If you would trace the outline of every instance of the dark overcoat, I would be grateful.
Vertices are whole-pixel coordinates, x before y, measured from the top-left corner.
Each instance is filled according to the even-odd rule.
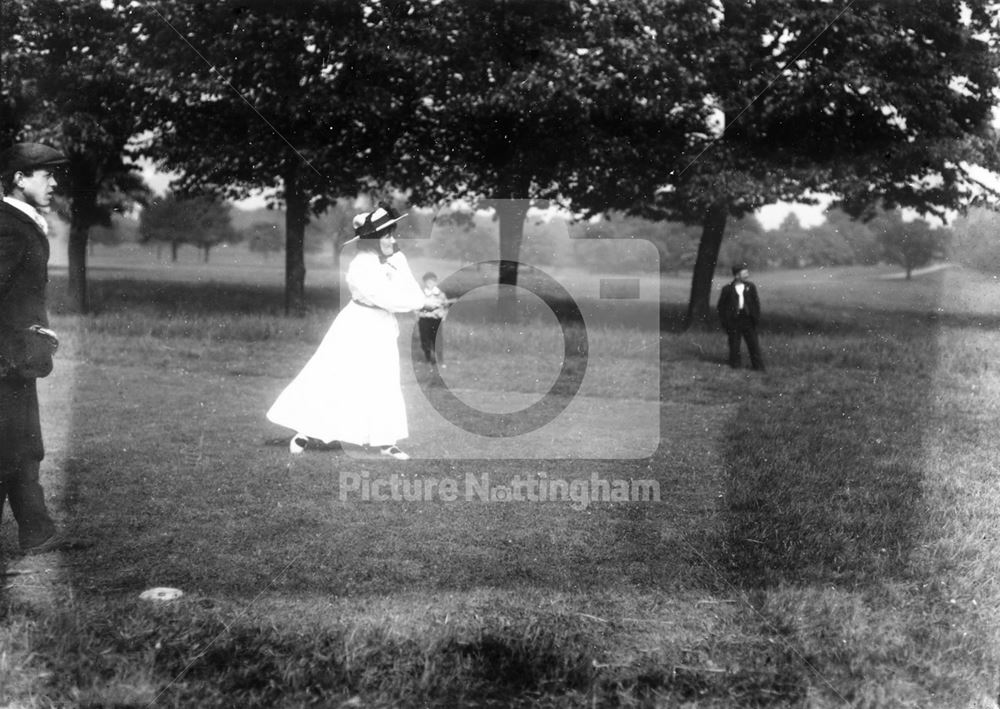
[[[728,331],[736,328],[738,323],[739,307],[739,297],[735,288],[736,280],[723,286],[717,306],[718,313],[722,327]],[[749,316],[754,327],[758,325],[760,314],[760,301],[756,287],[752,282],[744,281],[744,309]]]
[[[10,337],[14,333],[36,324],[47,326],[46,290],[48,278],[49,243],[45,234],[26,213],[0,200],[0,337]],[[0,459],[30,459],[41,460],[44,452],[42,442],[35,380],[9,377],[0,379]]]

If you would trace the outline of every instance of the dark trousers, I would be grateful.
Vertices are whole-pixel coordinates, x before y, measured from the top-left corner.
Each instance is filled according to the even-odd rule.
[[[39,482],[39,462],[35,460],[0,460],[0,517],[2,517],[4,501],[9,500],[14,517],[18,525],[19,542],[22,548],[32,547],[46,541],[55,531],[55,526],[47,510],[42,487]]]
[[[424,355],[425,361],[432,363],[437,363],[439,355],[443,354],[437,346],[436,341],[438,331],[442,320],[439,318],[433,318],[423,317],[418,319],[418,324],[421,346]],[[443,361],[443,355],[439,358]]]
[[[755,324],[749,315],[741,314],[737,317],[735,324],[727,330],[729,350],[729,365],[734,368],[739,368],[741,364],[741,339],[745,340],[753,369],[764,371],[765,367],[761,353]]]

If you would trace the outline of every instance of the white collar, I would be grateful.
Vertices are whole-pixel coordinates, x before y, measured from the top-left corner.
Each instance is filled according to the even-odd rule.
[[[6,195],[3,199],[4,202],[21,211],[29,217],[43,232],[47,237],[49,229],[48,223],[42,215],[31,204]]]

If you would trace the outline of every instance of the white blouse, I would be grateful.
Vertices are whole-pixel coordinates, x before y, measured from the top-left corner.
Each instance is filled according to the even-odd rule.
[[[396,252],[383,263],[375,253],[363,252],[353,258],[346,275],[346,279],[352,298],[366,305],[375,306],[390,312],[407,312],[420,309],[424,305],[425,299],[422,289],[416,281],[402,252]]]

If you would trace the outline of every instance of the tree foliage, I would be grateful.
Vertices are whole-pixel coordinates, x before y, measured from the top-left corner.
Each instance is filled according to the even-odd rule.
[[[852,263],[863,265],[874,265],[879,261],[882,255],[878,242],[868,225],[863,220],[854,218],[840,208],[832,208],[826,211],[826,220],[824,226],[838,236],[850,249],[853,256]]]
[[[730,236],[720,250],[720,260],[725,266],[745,262],[753,266],[755,270],[767,267],[773,268],[783,265],[786,253],[783,242],[784,236],[783,227],[789,226],[788,219],[774,234],[766,232],[755,216],[748,215],[739,218],[730,228]],[[697,236],[695,240],[697,246]]]
[[[431,238],[424,247],[424,253],[435,258],[451,260],[463,265],[496,260],[499,252],[498,237],[495,220],[487,214],[466,209],[451,209],[447,211],[440,211],[435,215],[432,226],[428,234]]]
[[[703,55],[697,45],[705,17],[704,3],[642,0],[598,0],[586,3],[563,0],[446,0],[440,3],[407,3],[407,13],[388,16],[403,54],[420,58],[412,63],[420,99],[413,122],[397,147],[399,178],[421,204],[463,198],[478,207],[495,207],[499,217],[500,258],[511,267],[501,269],[500,282],[515,285],[526,214],[532,200],[551,200],[590,215],[635,202],[632,175],[640,172],[664,180],[684,146],[687,133],[704,124],[704,96],[688,65]]]
[[[971,195],[966,164],[1000,168],[996,137],[989,125],[998,82],[998,21],[989,0],[831,0],[715,0],[304,0],[295,2],[160,0],[6,0],[3,27],[3,139],[55,137],[70,154],[75,227],[71,263],[95,216],[107,216],[96,195],[130,195],[126,141],[141,133],[144,154],[182,176],[175,188],[187,196],[207,191],[235,199],[263,191],[286,208],[286,309],[303,311],[305,225],[339,197],[400,189],[413,203],[430,204],[460,198],[498,210],[501,259],[517,263],[530,200],[550,200],[584,216],[613,211],[702,226],[691,289],[690,318],[708,317],[711,283],[727,224],[770,202],[831,193],[851,216],[870,216],[875,204],[912,207],[924,213],[963,206]],[[832,231],[818,236],[825,259],[845,258]],[[502,282],[516,282],[516,269],[502,271]]]
[[[636,206],[640,212],[704,225],[692,285],[689,317],[692,322],[711,322],[710,287],[727,221],[779,200],[799,200],[820,192],[834,195],[852,216],[870,216],[876,205],[913,207],[922,213],[963,206],[974,192],[961,167],[968,162],[998,167],[996,137],[989,124],[998,78],[997,38],[1000,27],[986,0],[961,3],[948,0],[802,3],[795,0],[720,0],[703,50],[710,60],[698,78],[704,85],[704,97],[717,112],[713,135],[693,134],[685,165],[649,204]]]
[[[243,231],[243,238],[251,252],[262,253],[267,258],[270,253],[276,253],[282,251],[284,247],[284,235],[281,229],[275,224],[261,221],[253,223]]]
[[[127,243],[135,243],[139,241],[138,228],[138,220],[132,217],[113,213],[110,220],[110,226],[97,225],[91,228],[87,242],[92,249],[95,244],[112,247]]]
[[[355,196],[359,190],[381,184],[392,148],[405,121],[400,116],[411,113],[412,91],[381,33],[375,30],[367,4],[348,0],[278,3],[226,0],[207,2],[159,0],[130,6],[136,37],[132,50],[141,66],[146,98],[142,122],[153,133],[146,152],[162,165],[183,174],[176,188],[184,192],[214,191],[235,199],[266,189],[286,210],[286,311],[301,314],[304,310],[304,234],[309,215],[322,213],[338,196]]]
[[[140,238],[143,243],[155,242],[170,243],[172,252],[172,260],[176,261],[179,246],[183,244],[193,245],[201,249],[207,262],[212,248],[220,244],[237,243],[243,235],[232,226],[228,205],[218,200],[206,195],[190,198],[180,197],[172,192],[163,197],[153,200],[143,212],[140,221]]]
[[[946,257],[951,238],[951,231],[945,228],[932,228],[926,221],[919,219],[904,221],[898,209],[886,212],[873,221],[871,227],[876,234],[886,260],[904,267],[907,280],[911,278],[913,270],[930,264],[932,260]]]
[[[978,207],[972,209],[952,224],[954,239],[951,253],[953,258],[963,265],[996,275],[1000,273],[1000,210]]]
[[[86,257],[89,229],[97,224],[109,228],[111,215],[145,201],[149,193],[134,163],[129,158],[128,143],[136,131],[135,108],[137,98],[131,62],[127,59],[128,31],[120,12],[99,0],[4,0],[0,33],[2,69],[0,139],[6,144],[27,140],[51,143],[69,157],[62,188],[70,199],[70,234],[69,253],[71,302],[82,312],[88,308],[86,285]]]
[[[711,284],[727,223],[776,200],[802,200],[819,193],[833,194],[851,216],[870,216],[877,205],[912,207],[927,212],[962,206],[971,195],[963,164],[1000,165],[989,122],[997,84],[997,25],[986,0],[909,2],[905,0],[805,3],[794,0],[720,0],[716,3],[640,0],[583,3],[481,0],[408,5],[403,45],[419,58],[416,82],[422,99],[413,129],[405,134],[399,164],[415,199],[501,197],[500,258],[517,261],[528,199],[562,200],[583,215],[618,208],[637,215],[702,225],[688,313],[692,322],[709,321]],[[824,259],[849,259],[833,234],[825,234]]]
[[[648,262],[648,250],[634,246],[634,241],[649,241],[657,248],[659,259],[659,270],[664,273],[671,272],[676,273],[692,265],[697,243],[697,236],[690,227],[678,222],[656,222],[615,212],[603,218],[580,221],[571,226],[572,252],[577,261],[594,271],[628,273],[646,272],[652,265]]]

